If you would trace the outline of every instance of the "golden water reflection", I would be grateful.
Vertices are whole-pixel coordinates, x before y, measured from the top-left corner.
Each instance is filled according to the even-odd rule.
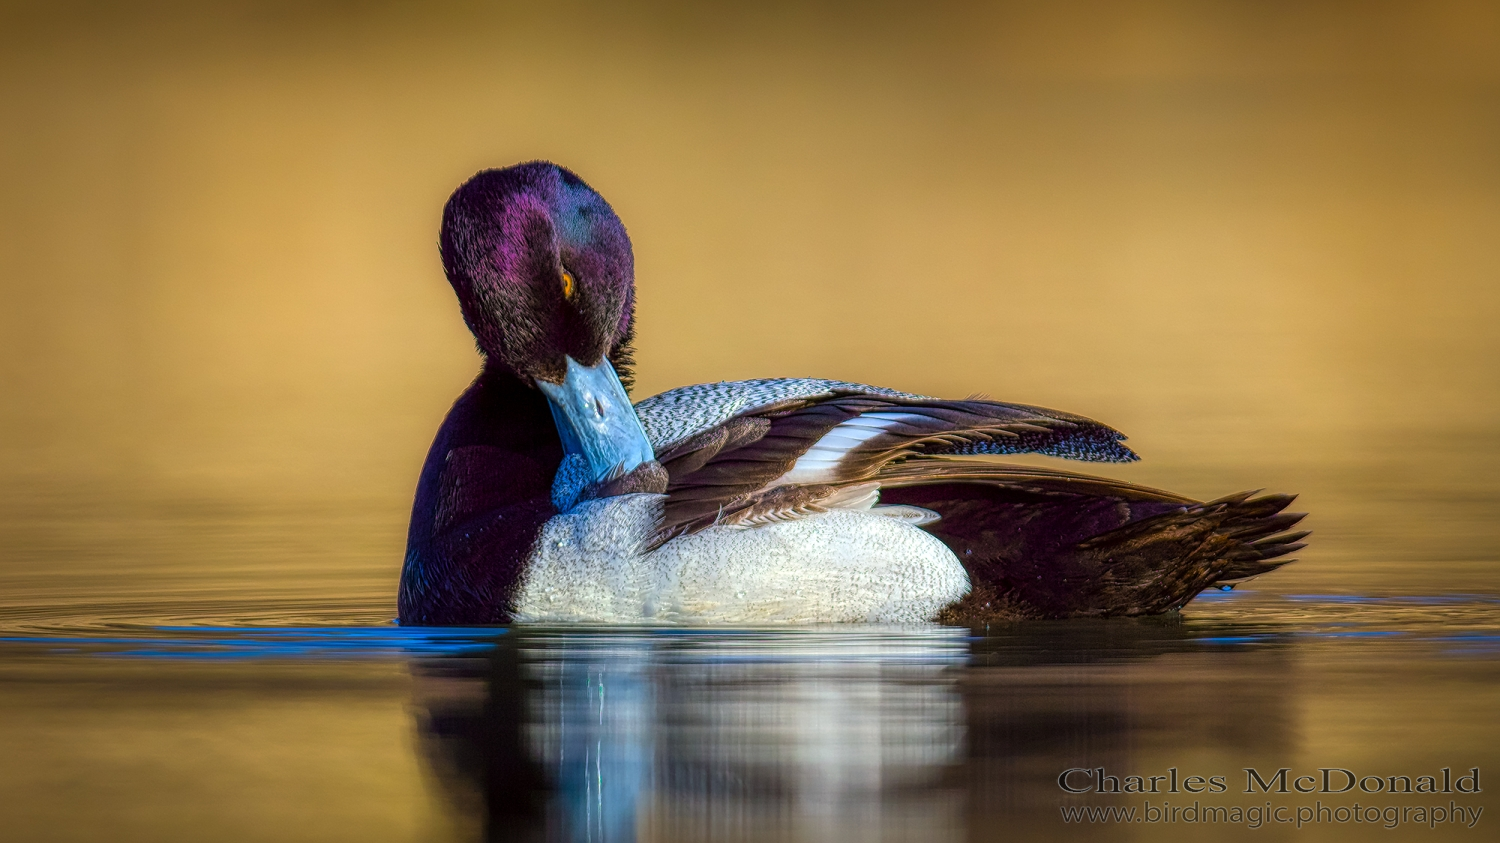
[[[1278,596],[1252,590],[1202,598],[1185,615],[1146,620],[1039,622],[987,630],[852,627],[786,630],[426,630],[379,625],[165,626],[118,623],[71,631],[13,628],[0,635],[0,739],[10,761],[0,773],[5,825],[29,840],[141,839],[743,841],[1203,838],[1205,825],[1066,822],[1061,810],[1081,806],[1136,806],[1141,797],[1069,796],[1056,785],[1063,770],[1104,768],[1112,775],[1223,775],[1232,789],[1191,799],[1227,807],[1335,805],[1425,806],[1431,796],[1244,794],[1243,770],[1342,768],[1383,776],[1495,768],[1500,729],[1491,714],[1500,699],[1500,599],[1480,595],[1437,597]],[[1268,823],[1213,825],[1214,839],[1481,839],[1464,827],[1375,827],[1330,823],[1298,829]],[[1444,797],[1474,808],[1495,809],[1490,790]]]

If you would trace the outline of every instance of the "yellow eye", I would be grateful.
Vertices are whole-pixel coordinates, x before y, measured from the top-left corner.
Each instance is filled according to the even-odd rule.
[[[575,283],[573,275],[564,268],[561,273],[563,293],[565,299],[571,300],[575,292]]]

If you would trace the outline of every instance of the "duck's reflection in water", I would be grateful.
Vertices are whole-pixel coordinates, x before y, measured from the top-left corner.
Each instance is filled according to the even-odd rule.
[[[1259,746],[1279,745],[1287,732],[1272,694],[1244,700],[1243,683],[1231,680],[1220,695],[1190,668],[1157,694],[1128,679],[1163,653],[1203,656],[1190,637],[1168,631],[1148,631],[1146,647],[1132,641],[1110,650],[1065,637],[1045,647],[970,640],[966,630],[928,629],[752,633],[512,632],[499,636],[495,648],[481,657],[424,660],[414,664],[421,740],[430,768],[454,806],[490,840],[673,841],[805,840],[960,841],[1024,828],[1041,836],[1066,834],[1057,819],[1057,773],[1074,763],[1122,768],[1141,741],[1204,743],[1201,693],[1212,693]]]
[[[901,827],[926,840],[947,840],[962,821],[961,786],[953,771],[962,757],[962,710],[956,686],[968,649],[963,630],[695,634],[515,633],[502,636],[487,657],[425,660],[417,664],[417,710],[426,757],[459,809],[483,816],[488,840],[882,839]]]

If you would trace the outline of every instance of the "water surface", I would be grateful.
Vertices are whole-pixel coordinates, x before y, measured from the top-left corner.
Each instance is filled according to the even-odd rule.
[[[1032,622],[978,631],[930,626],[785,629],[415,629],[392,623],[389,584],[340,569],[320,543],[373,529],[363,518],[301,513],[132,510],[128,517],[73,515],[68,521],[77,559],[99,556],[99,574],[86,586],[59,587],[41,563],[60,550],[34,516],[6,521],[13,548],[30,547],[37,565],[7,573],[0,627],[0,740],[9,758],[0,775],[6,823],[28,840],[263,840],[758,840],[1245,839],[1486,839],[1495,802],[1486,777],[1500,765],[1500,590],[1493,581],[1494,522],[1469,516],[1487,497],[1474,495],[1445,522],[1387,527],[1391,512],[1450,512],[1450,506],[1418,482],[1401,491],[1372,489],[1329,507],[1346,519],[1335,548],[1230,592],[1208,591],[1179,614],[1140,620]],[[1266,776],[1338,767],[1366,777],[1481,774],[1481,794],[1245,794],[1247,766]],[[1058,775],[1073,767],[1119,776],[1224,776],[1224,794],[1068,795]],[[1144,822],[1147,810],[1193,806],[1278,810],[1294,822]],[[1296,810],[1355,805],[1408,812],[1399,827],[1330,819],[1297,828]],[[311,599],[255,569],[241,580],[234,556],[281,558],[286,578],[311,577],[340,598]],[[1138,822],[1068,820],[1065,809],[1111,807],[1139,809]],[[1411,809],[1484,809],[1477,822],[1414,823]],[[104,574],[120,554],[135,554],[129,577]],[[1428,453],[1412,459],[1439,474],[1444,460]]]

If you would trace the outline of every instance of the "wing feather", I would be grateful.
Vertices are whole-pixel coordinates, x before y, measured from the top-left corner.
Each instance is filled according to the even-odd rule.
[[[681,435],[660,448],[660,460],[670,475],[662,535],[667,537],[708,527],[724,512],[758,504],[769,490],[785,486],[826,486],[836,488],[874,480],[887,467],[907,460],[960,453],[1049,453],[1082,459],[1128,461],[1137,457],[1120,443],[1124,438],[1118,431],[1083,417],[1035,407],[974,399],[949,401],[886,391],[876,392],[840,382],[800,382],[804,392],[761,402],[729,401],[753,406],[706,428]],[[712,417],[712,412],[696,407],[693,418]],[[818,392],[809,395],[810,383],[821,385]],[[666,429],[658,414],[656,429]]]

